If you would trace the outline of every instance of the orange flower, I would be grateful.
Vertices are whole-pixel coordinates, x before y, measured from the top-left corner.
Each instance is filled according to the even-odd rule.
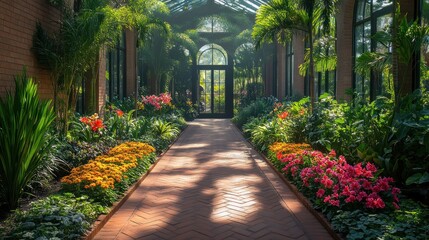
[[[92,160],[91,160],[86,164],[72,169],[69,175],[62,178],[61,182],[65,184],[74,184],[89,189],[99,187],[103,189],[114,188],[115,183],[120,182],[127,176],[123,175],[129,170],[138,166],[138,159],[148,155],[152,152],[154,152],[154,148],[147,144],[139,142],[127,142],[113,148],[108,154],[99,156]]]
[[[269,148],[269,150],[273,153],[277,155],[277,157],[282,156],[286,154],[300,154],[304,151],[311,151],[312,149],[310,145],[305,143],[292,143],[274,142]]]
[[[116,110],[116,112],[118,117],[122,117],[124,114],[125,113],[121,110],[120,109]]]
[[[283,112],[279,114],[278,113],[278,118],[283,119],[288,118],[286,117],[290,114],[289,113],[285,111],[286,112]]]

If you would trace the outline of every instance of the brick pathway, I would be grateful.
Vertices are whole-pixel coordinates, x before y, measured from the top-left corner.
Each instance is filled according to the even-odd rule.
[[[331,239],[330,235],[297,199],[290,190],[267,164],[245,141],[228,119],[199,119],[192,122],[179,139],[161,159],[157,165],[123,206],[113,216],[94,238],[99,240],[118,239],[230,239]]]

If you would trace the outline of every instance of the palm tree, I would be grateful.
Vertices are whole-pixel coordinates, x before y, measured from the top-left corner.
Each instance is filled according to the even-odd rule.
[[[33,49],[39,62],[51,70],[51,77],[54,87],[54,109],[58,117],[58,129],[60,133],[66,134],[68,127],[68,118],[69,112],[73,112],[76,105],[76,96],[79,85],[89,70],[94,72],[89,80],[95,92],[96,68],[100,51],[104,46],[114,46],[124,28],[136,29],[139,34],[144,35],[147,31],[149,25],[158,21],[154,14],[168,11],[164,3],[158,0],[129,0],[125,1],[93,0],[81,0],[74,10],[67,6],[62,7],[62,18],[59,22],[59,31],[51,35],[38,24],[33,39]]]
[[[335,13],[337,0],[272,0],[267,4],[262,6],[258,9],[256,17],[256,22],[253,29],[252,35],[255,41],[257,49],[265,42],[269,43],[275,40],[280,43],[284,43],[289,40],[295,33],[304,33],[309,44],[309,85],[311,104],[311,109],[313,109],[315,100],[314,81],[314,45],[317,33],[328,34],[330,30],[330,25],[331,19]]]

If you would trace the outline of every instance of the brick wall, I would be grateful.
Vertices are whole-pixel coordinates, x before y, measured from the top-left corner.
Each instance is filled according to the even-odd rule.
[[[4,96],[7,91],[13,89],[14,85],[13,75],[19,74],[25,64],[27,68],[28,75],[33,76],[39,84],[39,92],[42,98],[50,98],[52,95],[52,86],[49,79],[49,72],[40,67],[31,51],[32,43],[32,37],[36,26],[36,22],[40,21],[43,27],[52,32],[57,26],[56,22],[59,18],[59,11],[48,5],[46,0],[0,0],[0,96]]]

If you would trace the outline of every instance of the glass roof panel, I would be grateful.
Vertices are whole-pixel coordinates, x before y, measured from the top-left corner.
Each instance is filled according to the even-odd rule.
[[[177,13],[190,10],[203,5],[208,4],[215,4],[223,6],[228,7],[236,11],[245,11],[251,13],[256,13],[257,9],[263,4],[267,3],[269,0],[163,0],[164,3],[166,3],[172,13]]]

